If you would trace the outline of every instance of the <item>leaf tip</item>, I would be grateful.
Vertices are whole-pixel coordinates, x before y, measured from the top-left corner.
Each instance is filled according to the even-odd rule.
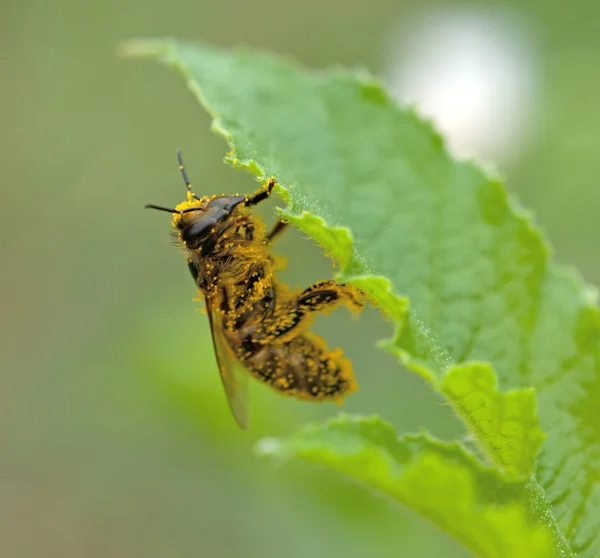
[[[509,478],[516,479],[530,478],[534,471],[537,455],[546,437],[538,422],[536,394],[534,388],[525,388],[503,392],[499,391],[496,373],[489,362],[469,362],[450,368],[445,374],[441,388],[442,393],[451,401],[458,414],[474,433],[482,449],[503,471]]]

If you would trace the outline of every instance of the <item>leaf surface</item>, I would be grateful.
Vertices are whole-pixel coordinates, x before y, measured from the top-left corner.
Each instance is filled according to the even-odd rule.
[[[509,197],[500,179],[472,163],[451,159],[438,132],[411,110],[399,107],[376,81],[363,74],[343,70],[311,71],[285,59],[241,50],[229,52],[167,40],[132,42],[125,48],[128,55],[154,58],[177,69],[214,119],[214,129],[225,137],[233,152],[227,161],[254,173],[261,181],[274,174],[288,203],[281,214],[315,239],[340,263],[340,277],[362,287],[381,310],[398,324],[395,338],[384,343],[408,368],[422,375],[449,401],[477,441],[479,449],[509,484],[532,478],[538,515],[544,517],[556,536],[558,554],[568,555],[572,550],[586,557],[600,556],[600,318],[595,294],[577,276],[553,263],[549,247],[530,216]]]

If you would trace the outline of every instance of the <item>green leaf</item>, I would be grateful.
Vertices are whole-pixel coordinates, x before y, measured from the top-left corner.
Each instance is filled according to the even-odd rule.
[[[245,51],[227,52],[165,40],[133,42],[126,46],[127,55],[152,57],[179,70],[196,96],[214,117],[214,129],[225,137],[234,153],[226,160],[255,174],[260,180],[275,174],[287,203],[281,214],[321,243],[340,264],[340,277],[362,287],[382,311],[397,322],[397,335],[383,345],[446,397],[473,435],[486,459],[512,483],[534,475],[537,512],[552,526],[562,553],[570,553],[564,534],[572,550],[590,558],[600,554],[600,319],[595,295],[572,273],[553,264],[548,246],[529,215],[509,197],[500,179],[468,162],[458,162],[449,157],[439,134],[412,111],[400,108],[370,76],[338,70],[314,73],[289,61]]]
[[[392,427],[377,417],[368,418],[342,416],[323,425],[308,425],[288,440],[263,439],[257,447],[259,453],[281,458],[296,457],[331,468],[383,493],[427,518],[443,531],[460,542],[477,556],[489,558],[541,558],[553,555],[553,536],[542,524],[531,524],[527,504],[523,497],[528,491],[527,485],[519,481],[508,483],[494,469],[484,467],[460,445],[443,443],[425,435],[397,437]]]
[[[514,479],[534,471],[535,459],[545,436],[539,427],[536,414],[535,390],[531,389],[517,390],[503,394],[498,392],[497,379],[491,366],[486,363],[470,363],[450,368],[446,373],[442,386],[442,392],[449,400],[482,445],[487,455],[493,456],[494,461],[506,473]]]

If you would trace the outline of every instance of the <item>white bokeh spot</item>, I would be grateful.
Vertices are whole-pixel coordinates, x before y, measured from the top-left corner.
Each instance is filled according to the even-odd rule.
[[[432,120],[446,138],[454,154],[463,157],[475,157],[494,164],[503,162],[517,155],[530,139],[535,119],[536,96],[539,79],[532,29],[520,14],[504,8],[461,6],[432,6],[404,19],[393,28],[386,50],[385,76],[392,93],[404,103],[414,105],[420,113]]]

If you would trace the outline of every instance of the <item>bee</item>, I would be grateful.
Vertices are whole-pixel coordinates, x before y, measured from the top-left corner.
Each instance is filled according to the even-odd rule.
[[[272,177],[252,195],[227,195],[198,197],[193,191],[179,150],[177,151],[179,165],[187,190],[186,200],[173,208],[149,204],[144,207],[172,213],[172,233],[184,253],[189,270],[200,294],[204,297],[216,358],[229,407],[236,422],[243,430],[248,426],[248,374],[283,395],[316,402],[333,401],[339,404],[347,395],[358,390],[350,361],[344,357],[341,349],[330,350],[322,338],[308,331],[315,313],[329,311],[342,304],[357,312],[364,307],[363,294],[354,287],[331,280],[320,281],[303,290],[294,291],[275,277],[275,272],[283,267],[282,261],[269,253],[272,242],[287,228],[287,223],[279,219],[269,232],[251,208],[269,197],[277,183]]]

